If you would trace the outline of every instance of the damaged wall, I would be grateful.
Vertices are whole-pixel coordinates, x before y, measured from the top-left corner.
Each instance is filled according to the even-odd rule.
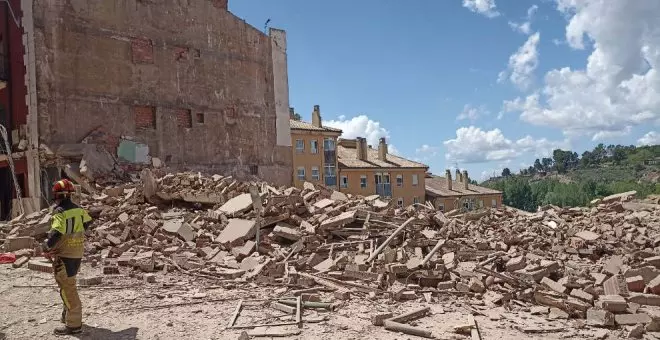
[[[270,38],[227,11],[226,1],[134,0],[71,0],[66,2],[35,0],[33,4],[39,116],[39,125],[42,139],[49,145],[80,142],[85,136],[100,126],[112,136],[131,136],[136,142],[148,145],[151,156],[161,158],[168,166],[197,169],[207,169],[240,177],[258,175],[266,180],[282,184],[291,183],[291,148],[277,145],[276,115],[272,50]]]

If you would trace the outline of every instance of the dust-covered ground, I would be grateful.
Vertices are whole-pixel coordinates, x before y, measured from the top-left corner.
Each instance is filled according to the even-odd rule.
[[[41,273],[23,268],[15,269],[3,264],[0,268],[0,339],[61,339],[65,338],[92,339],[238,339],[243,330],[226,328],[239,300],[269,299],[287,295],[289,288],[282,286],[261,287],[254,283],[239,283],[220,286],[208,280],[174,274],[159,275],[156,283],[145,283],[135,277],[105,275],[103,285],[79,289],[83,303],[84,329],[81,334],[65,337],[53,335],[52,330],[60,325],[61,302],[51,274]],[[323,300],[336,302],[335,311],[304,310],[303,320],[308,320],[300,330],[295,326],[279,326],[267,330],[289,335],[277,339],[423,339],[419,337],[392,332],[371,324],[370,317],[376,313],[389,311],[396,315],[425,306],[430,306],[432,314],[411,323],[417,327],[430,330],[437,339],[470,339],[469,335],[454,334],[454,326],[468,323],[468,305],[484,314],[475,316],[482,339],[594,339],[602,330],[586,327],[582,320],[548,320],[544,317],[532,315],[528,310],[507,311],[503,308],[486,308],[480,300],[465,297],[441,296],[429,304],[424,300],[395,303],[385,298],[371,300],[366,297],[355,296],[348,302],[333,300],[332,294],[322,293]],[[269,302],[252,302],[240,314],[235,325],[259,324],[294,321],[296,316],[269,308]],[[84,265],[79,276],[99,275],[99,269]],[[610,330],[608,339],[627,338],[627,330]],[[531,334],[520,331],[526,327],[547,329],[547,333]],[[644,336],[649,339],[655,338],[651,332]]]

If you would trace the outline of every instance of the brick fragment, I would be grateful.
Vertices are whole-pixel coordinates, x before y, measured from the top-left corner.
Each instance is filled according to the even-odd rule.
[[[628,296],[629,292],[624,277],[621,275],[615,275],[605,281],[603,285],[604,285],[605,295],[615,295]]]
[[[115,265],[107,265],[103,267],[103,274],[107,275],[120,274],[119,269],[119,267]]]
[[[25,256],[18,258],[12,265],[13,268],[19,268],[29,261],[29,257]]]
[[[33,247],[35,240],[33,237],[28,237],[26,236],[22,237],[10,236],[5,239],[4,248],[5,252],[12,252],[23,249],[28,249]]]
[[[44,260],[32,260],[28,262],[28,269],[41,272],[48,273],[53,273],[53,269],[52,264],[49,263]]]
[[[116,246],[122,243],[120,238],[117,237],[113,235],[109,234],[106,237],[107,240],[112,244]]]
[[[519,256],[511,259],[506,263],[506,270],[509,272],[515,272],[513,271],[524,269],[526,266],[526,258],[523,256]]]
[[[483,282],[479,279],[475,277],[472,277],[469,283],[469,290],[477,293],[482,293],[486,291],[486,288]]]
[[[626,278],[626,280],[627,286],[629,291],[634,292],[643,292],[645,287],[645,284],[644,279],[642,276],[638,275],[639,276],[630,277]]]
[[[79,278],[78,283],[82,286],[91,286],[98,285],[102,284],[103,278],[102,276],[92,276],[94,277]]]
[[[660,294],[660,275],[659,275],[656,277],[648,283],[647,288],[647,290],[651,293],[656,294]]]
[[[454,282],[452,281],[443,281],[438,283],[436,288],[439,290],[449,290],[454,288]]]

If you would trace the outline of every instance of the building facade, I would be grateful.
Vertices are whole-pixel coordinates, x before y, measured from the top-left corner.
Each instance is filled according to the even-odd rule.
[[[296,187],[302,187],[304,182],[310,182],[316,184],[320,184],[336,190],[337,184],[337,154],[336,147],[338,138],[342,132],[340,129],[325,127],[322,124],[319,104],[315,105],[312,114],[312,123],[308,123],[300,120],[290,119],[291,141],[293,156],[293,182]],[[293,107],[290,114],[293,119]]]
[[[483,187],[469,183],[469,179],[467,171],[460,172],[456,169],[456,180],[452,179],[451,170],[446,170],[446,176],[442,177],[429,174],[426,179],[426,200],[431,202],[436,209],[447,212],[456,209],[461,209],[469,211],[487,207],[498,208],[502,206],[502,192],[492,189]]]
[[[425,195],[425,175],[428,169],[427,165],[411,161],[401,157],[393,155],[388,152],[385,138],[380,139],[378,149],[374,149],[368,145],[365,138],[359,137],[355,139],[340,139],[337,148],[339,171],[339,191],[356,195],[367,196],[376,194],[393,200],[397,206],[402,207],[417,203],[424,203]]]
[[[170,168],[219,172],[244,179],[256,176],[277,184],[290,185],[292,164],[285,31],[271,29],[267,34],[251,26],[228,11],[227,0],[180,1],[102,0],[7,0],[0,3],[0,122],[8,131],[12,150],[0,158],[0,200],[5,206],[9,193],[14,192],[6,158],[11,154],[23,193],[39,206],[42,184],[39,150],[41,142],[55,152],[59,146],[80,143],[93,135],[92,143],[100,144],[117,157],[120,144],[127,139],[136,148],[162,160]]]

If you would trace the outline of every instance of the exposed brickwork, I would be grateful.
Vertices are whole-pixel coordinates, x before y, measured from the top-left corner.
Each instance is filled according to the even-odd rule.
[[[179,109],[177,112],[176,119],[177,117],[177,123],[179,127],[190,128],[192,128],[192,117],[191,110],[183,109]]]
[[[135,123],[136,129],[152,129],[156,128],[156,113],[154,107],[144,106],[134,106],[135,119]]]
[[[132,57],[133,63],[139,63],[150,64],[154,62],[153,50],[153,46],[151,40],[147,39],[133,39],[131,43],[132,51]]]
[[[227,1],[187,1],[169,0],[129,2],[117,2],[116,6],[100,6],[93,11],[81,10],[88,7],[87,0],[68,0],[66,7],[48,0],[35,0],[33,4],[35,16],[35,47],[40,136],[46,145],[78,143],[101,124],[109,135],[130,137],[149,146],[150,155],[164,160],[168,167],[227,174],[243,180],[251,177],[250,165],[256,165],[264,180],[288,185],[291,181],[292,148],[277,144],[276,114],[272,41],[268,36],[227,11]],[[183,120],[177,118],[178,109],[189,109],[192,115]],[[193,127],[196,133],[186,133],[182,126]],[[205,114],[202,123],[197,113]],[[49,75],[38,71],[49,69]]]

